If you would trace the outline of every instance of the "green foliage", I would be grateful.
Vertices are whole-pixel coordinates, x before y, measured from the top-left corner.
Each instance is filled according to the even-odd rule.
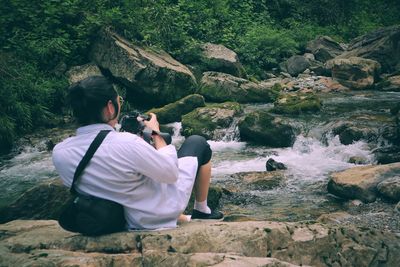
[[[63,99],[61,93],[67,86],[67,80],[53,77],[49,77],[44,73],[38,70],[36,66],[16,59],[16,57],[4,53],[0,55],[0,116],[0,139],[2,144],[0,150],[8,148],[15,137],[21,134],[29,132],[38,127],[46,125],[51,125],[54,118],[54,113],[58,111],[63,104]]]
[[[297,43],[291,35],[289,31],[273,29],[271,26],[261,26],[259,27],[255,27],[249,30],[240,41],[240,47],[238,51],[242,60],[248,67],[247,71],[251,74],[258,74],[256,69],[270,69],[277,66],[279,62],[298,52]]]

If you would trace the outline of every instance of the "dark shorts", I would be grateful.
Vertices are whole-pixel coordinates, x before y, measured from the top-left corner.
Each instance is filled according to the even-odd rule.
[[[182,145],[178,151],[177,156],[178,154],[178,158],[186,157],[188,156],[197,157],[198,161],[198,167],[207,163],[211,160],[212,152],[210,147],[205,138],[201,136],[197,135],[192,135],[185,139],[184,143]]]

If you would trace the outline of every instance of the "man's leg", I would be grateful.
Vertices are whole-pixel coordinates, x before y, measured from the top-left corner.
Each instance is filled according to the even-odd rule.
[[[198,168],[196,178],[194,184],[195,200],[194,209],[192,217],[194,219],[219,219],[223,217],[222,213],[216,211],[212,211],[207,204],[207,200],[211,176],[211,157],[212,153],[208,143],[207,143],[206,139],[200,136],[191,136],[187,138],[178,152],[178,156],[179,158],[187,156],[197,157],[198,164]]]

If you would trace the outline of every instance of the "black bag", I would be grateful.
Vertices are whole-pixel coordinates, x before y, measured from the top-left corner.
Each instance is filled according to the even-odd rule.
[[[92,196],[86,196],[78,193],[75,189],[75,185],[80,175],[101,143],[109,132],[109,130],[104,130],[99,133],[91,144],[88,150],[79,164],[75,172],[73,181],[70,190],[73,196],[73,197],[65,206],[58,220],[61,227],[68,231],[81,233],[82,235],[94,236],[116,232],[124,230],[125,225],[124,210],[122,205],[112,201]]]

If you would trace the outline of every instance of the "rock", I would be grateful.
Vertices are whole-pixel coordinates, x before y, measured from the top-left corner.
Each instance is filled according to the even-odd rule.
[[[280,94],[279,98],[275,101],[274,106],[271,110],[271,112],[279,114],[290,114],[294,115],[309,112],[319,112],[322,106],[322,102],[316,95],[311,93],[306,93],[292,94],[286,93],[288,94]]]
[[[295,140],[295,136],[294,129],[290,126],[283,123],[281,119],[273,117],[272,115],[265,111],[257,111],[247,114],[245,117],[239,124],[239,128],[241,140],[246,141],[251,141],[263,145],[274,147],[287,147],[292,146]]]
[[[82,80],[91,76],[103,76],[101,72],[101,71],[96,64],[92,63],[88,63],[88,64],[73,67],[66,73],[68,78],[69,83],[72,84]]]
[[[281,87],[277,84],[272,84],[251,82],[251,81],[233,76],[228,74],[215,72],[205,72],[201,80],[199,92],[198,93],[204,96],[208,100],[214,102],[219,102],[232,101],[242,103],[261,102],[266,103],[274,101],[279,93]]]
[[[164,104],[170,103],[195,92],[197,85],[195,78],[190,70],[163,51],[157,51],[135,45],[113,32],[106,30],[100,34],[98,38],[94,43],[91,53],[92,60],[102,69],[110,74],[127,88],[127,100],[132,103],[139,102],[137,103]]]
[[[282,71],[288,72],[291,76],[296,76],[304,71],[311,66],[310,60],[304,56],[294,55],[287,60],[282,64],[280,66]]]
[[[231,126],[235,122],[235,118],[242,114],[242,109],[239,103],[231,102],[225,102],[227,103],[213,104],[207,104],[206,107],[202,107],[198,108],[191,112],[182,116],[182,134],[185,136],[189,136],[195,134],[203,136],[208,139],[218,140],[223,138],[226,133],[225,129]]]
[[[350,157],[348,162],[354,164],[366,164],[368,163],[368,159],[367,159],[364,157],[357,156],[354,156]]]
[[[250,189],[263,190],[269,190],[277,187],[283,184],[286,179],[285,174],[281,171],[272,172],[264,171],[257,172],[242,172],[231,175],[234,179],[238,179],[242,181],[243,185],[249,187]]]
[[[266,163],[266,170],[268,171],[283,170],[287,169],[285,165],[283,163],[275,161],[273,158],[269,158]]]
[[[233,75],[233,76],[245,78],[246,76],[245,70],[239,61],[239,59],[236,53],[222,45],[219,45],[210,43],[206,43],[202,46],[201,69],[204,71],[213,71],[225,73]]]
[[[395,210],[398,212],[400,212],[400,202],[398,202],[395,207]]]
[[[361,57],[379,62],[382,67],[382,73],[391,73],[397,70],[400,70],[400,50],[397,48],[400,47],[400,25],[394,26],[383,28],[377,30],[366,34],[355,39],[349,44],[348,51],[340,55],[339,58]]]
[[[382,91],[391,91],[400,92],[400,75],[394,75],[396,76],[391,76],[378,83],[376,86],[376,88]]]
[[[399,238],[392,233],[361,228],[342,226],[305,223],[253,222],[193,222],[185,224],[176,229],[160,231],[139,231],[118,233],[96,237],[86,237],[62,230],[55,221],[15,221],[0,225],[1,240],[0,247],[0,265],[5,266],[169,266],[306,266],[397,266],[400,249]]]
[[[383,147],[373,150],[373,153],[375,157],[378,164],[387,164],[391,163],[400,162],[400,146],[391,146],[387,147]]]
[[[181,116],[190,112],[196,108],[205,106],[204,97],[198,94],[192,94],[181,99],[173,103],[171,103],[163,107],[159,108],[155,108],[147,111],[147,113],[151,112],[157,114],[157,119],[159,123],[164,124],[174,122],[181,121]]]
[[[380,194],[384,197],[396,202],[400,201],[400,176],[395,176],[387,179],[381,182],[377,185],[377,189]]]
[[[4,223],[16,219],[58,219],[59,216],[63,207],[70,198],[70,193],[68,188],[62,184],[60,179],[54,179],[45,182],[34,187],[26,192],[11,205],[0,209],[0,223]]]
[[[394,164],[382,165],[378,165],[355,167],[344,171],[331,174],[331,177],[328,183],[328,192],[346,199],[358,199],[366,203],[375,201],[377,196],[376,192],[376,188],[379,183],[389,178],[400,174],[400,163],[392,163]]]
[[[352,57],[348,58],[337,58],[330,60],[326,63],[327,68],[332,70],[332,77],[337,80],[343,85],[350,88],[355,89],[367,89],[372,87],[372,86],[377,80],[379,76],[381,66],[378,62],[373,60],[356,57]]]
[[[326,224],[340,224],[353,216],[346,212],[334,212],[332,213],[322,214],[317,220],[317,222],[320,222]]]
[[[307,43],[306,50],[314,55],[316,60],[321,62],[325,62],[339,55],[345,51],[344,47],[340,44],[328,36],[321,36]]]

